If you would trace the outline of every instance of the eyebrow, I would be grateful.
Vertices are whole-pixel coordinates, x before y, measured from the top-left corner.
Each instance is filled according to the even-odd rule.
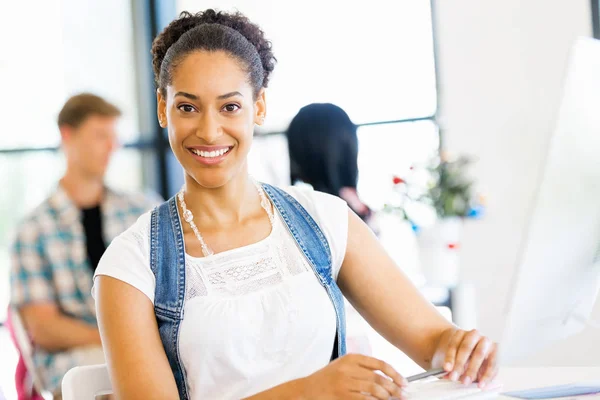
[[[180,96],[188,98],[192,100],[198,100],[199,98],[199,97],[195,95],[190,93],[178,91],[175,95],[175,97]]]
[[[238,96],[243,97],[243,96],[240,92],[236,91],[232,92],[231,92],[218,96],[217,98],[220,100],[226,99],[231,97]]]
[[[199,97],[193,94],[185,92],[180,91],[175,94],[175,97],[180,96],[185,97],[192,100],[199,100]],[[232,92],[231,92],[218,96],[217,99],[221,100],[236,96],[240,96],[243,97],[243,96],[240,92],[236,91]]]

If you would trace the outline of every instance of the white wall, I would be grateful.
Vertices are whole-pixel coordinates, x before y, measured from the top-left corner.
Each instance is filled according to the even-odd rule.
[[[517,261],[517,254],[540,170],[540,166],[553,126],[560,99],[563,75],[570,46],[576,36],[591,34],[590,0],[506,0],[499,2],[475,0],[434,0],[434,25],[437,42],[440,104],[440,119],[445,147],[453,153],[467,153],[480,158],[472,172],[489,199],[487,215],[484,220],[467,224],[463,241],[462,264],[464,277],[475,284],[479,301],[478,318],[480,328],[495,338],[500,337],[504,323],[503,319],[511,277]],[[542,356],[530,358],[528,364],[563,365],[599,365],[600,349],[593,345],[594,332],[585,332],[579,336],[559,345]],[[596,316],[600,318],[600,307],[596,307]],[[587,349],[595,348],[595,355]]]

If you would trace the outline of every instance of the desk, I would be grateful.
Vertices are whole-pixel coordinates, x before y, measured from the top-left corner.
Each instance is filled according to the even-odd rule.
[[[565,384],[580,382],[600,381],[600,367],[557,367],[523,368],[513,368],[507,367],[501,369],[497,380],[503,384],[501,391],[503,392],[528,389],[532,388]],[[495,399],[515,399],[505,396],[499,396]]]

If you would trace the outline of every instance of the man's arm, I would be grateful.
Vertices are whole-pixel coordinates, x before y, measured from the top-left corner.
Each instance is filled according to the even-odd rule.
[[[79,320],[64,315],[60,310],[56,302],[56,294],[52,278],[51,268],[45,256],[44,245],[39,233],[39,227],[35,220],[28,220],[23,223],[17,234],[12,251],[11,280],[11,304],[20,314],[26,329],[35,344],[48,351],[57,351],[80,346],[101,344],[97,328]]]
[[[54,352],[82,346],[95,345],[101,345],[100,335],[97,328],[77,319],[66,316],[61,312],[56,304],[50,303],[38,303],[22,306],[19,310],[27,331],[35,344],[47,351]]]

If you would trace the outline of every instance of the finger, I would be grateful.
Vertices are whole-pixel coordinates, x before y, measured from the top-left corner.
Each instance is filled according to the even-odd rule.
[[[493,348],[486,360],[486,366],[484,370],[483,369],[483,374],[481,379],[486,383],[488,383],[492,380],[497,376],[499,367],[498,362],[499,357],[498,352],[499,352],[497,343],[493,343]]]
[[[376,383],[368,381],[362,380],[355,380],[350,389],[354,392],[358,392],[363,394],[367,394],[377,399],[384,400],[389,400],[393,395],[384,388]]]
[[[492,350],[488,356],[486,362],[485,369],[483,370],[483,374],[479,382],[479,386],[483,387],[489,383],[497,376],[498,370],[498,345],[494,343],[492,347]]]
[[[468,360],[464,367],[464,371],[463,372],[458,379],[458,381],[463,382],[465,379],[467,375],[466,374],[466,370],[467,370],[469,366],[469,362]]]
[[[380,371],[393,380],[396,384],[396,385],[404,387],[408,386],[408,381],[391,366],[383,361],[377,359],[369,356],[359,355],[358,364],[364,368],[369,369],[373,371]]]
[[[398,397],[402,395],[402,388],[389,378],[378,373],[368,369],[363,368],[353,376],[356,379],[366,381],[373,382],[381,386],[389,392],[391,396],[395,396]]]
[[[491,351],[493,343],[488,338],[484,337],[479,340],[479,341],[469,359],[468,366],[465,370],[463,382],[466,386],[476,381],[479,374],[479,371],[483,363]]]
[[[463,339],[458,349],[456,357],[455,363],[452,374],[463,375],[465,372],[465,366],[481,337],[481,336],[476,330],[472,330],[464,335]]]
[[[371,400],[375,399],[376,400],[376,398],[368,394],[355,393],[351,393],[344,398],[346,398],[354,400],[364,400],[366,399]]]
[[[460,345],[464,337],[465,332],[461,330],[457,330],[454,334],[450,340],[446,351],[445,364],[444,368],[448,371],[448,370],[453,371],[455,365],[457,352]],[[456,381],[458,377],[458,373],[452,373],[449,375],[449,379]]]
[[[485,374],[485,372],[487,369],[489,358],[486,358],[482,364],[481,368],[479,369],[478,378],[477,380],[480,384],[482,379]]]

